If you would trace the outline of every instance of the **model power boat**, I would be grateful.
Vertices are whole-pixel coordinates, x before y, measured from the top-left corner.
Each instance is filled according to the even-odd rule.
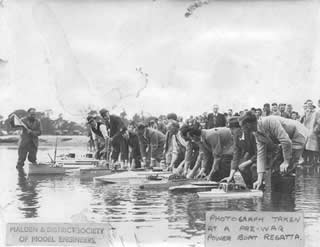
[[[38,163],[29,163],[28,170],[28,175],[61,175],[66,173],[66,169],[64,168],[62,164],[50,162],[42,162]]]
[[[152,170],[140,169],[136,169],[134,170],[129,170],[131,171],[125,170],[116,170],[111,174],[103,176],[94,177],[94,182],[98,184],[101,183],[106,183],[104,184],[113,183],[140,183],[138,182],[144,180],[149,176],[158,176],[158,178],[163,177],[168,177],[172,174],[169,172],[157,170],[156,171]]]
[[[99,162],[99,160],[95,159],[94,158],[92,153],[88,153],[84,155],[80,156],[78,156],[74,153],[68,153],[68,154],[57,156],[57,161],[65,166],[88,166],[92,165],[93,166],[97,166]]]
[[[243,198],[258,197],[262,197],[264,193],[260,190],[251,190],[247,188],[244,184],[234,183],[220,183],[218,188],[207,191],[199,192],[197,193],[200,198],[211,198],[213,199],[218,198],[216,199],[225,198]]]
[[[219,184],[218,182],[204,181],[200,181],[194,182],[194,181],[190,183],[192,184],[185,184],[177,186],[173,186],[169,188],[169,191],[174,192],[191,192],[191,193],[203,191],[209,191],[213,189],[218,188]]]
[[[185,176],[175,175],[177,174],[172,174],[168,176],[164,176],[159,174],[154,174],[156,175],[151,175],[147,176],[144,180],[140,182],[139,187],[141,189],[153,189],[151,190],[160,189],[169,189],[170,187],[181,186],[189,184],[195,181],[196,180],[186,178]]]

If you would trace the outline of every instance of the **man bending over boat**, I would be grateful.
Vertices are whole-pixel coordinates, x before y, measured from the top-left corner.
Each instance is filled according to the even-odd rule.
[[[175,170],[181,170],[183,165],[183,164],[180,163],[183,162],[185,157],[185,154],[187,143],[183,138],[180,131],[179,132],[180,127],[178,122],[174,120],[171,120],[167,126],[168,132],[171,136],[172,145],[171,160],[168,169],[173,171],[175,173],[179,173],[179,172]],[[180,169],[177,168],[181,167],[180,168]]]
[[[127,128],[122,120],[119,116],[114,115],[110,115],[109,111],[103,108],[99,112],[104,121],[105,125],[106,125],[110,135],[110,142],[112,146],[112,151],[111,158],[113,162],[117,162],[119,158],[119,154],[122,162],[126,161],[127,159],[127,162],[129,157],[128,151],[129,153],[128,146],[128,138]]]
[[[92,133],[92,137],[95,143],[96,149],[95,158],[97,159],[101,159],[105,158],[107,161],[109,157],[102,157],[106,154],[108,154],[105,156],[108,156],[109,150],[109,140],[110,138],[105,124],[99,121],[99,122],[92,116],[87,116],[87,121],[90,127]]]
[[[22,119],[21,120],[22,124],[19,124],[20,128],[22,125],[22,133],[20,137],[18,152],[18,160],[16,168],[19,169],[23,168],[25,160],[27,160],[26,159],[28,155],[28,159],[31,163],[36,164],[37,156],[38,145],[39,141],[38,138],[41,134],[41,126],[40,122],[36,117],[36,110],[35,108],[31,108],[26,112],[28,112],[28,116]],[[13,127],[15,127],[16,126],[14,122],[13,123]]]
[[[245,132],[242,130],[238,121],[238,117],[231,117],[229,120],[229,127],[231,131],[233,138],[234,145],[233,148],[233,158],[231,164],[231,168],[229,177],[224,178],[221,182],[225,182],[229,183],[229,182],[233,181],[234,175],[237,170],[239,170],[243,179],[245,183],[248,188],[253,188],[253,182],[255,182],[257,178],[256,165],[257,156],[256,143],[255,136],[250,132]]]
[[[258,176],[257,180],[253,185],[255,189],[259,189],[263,183],[266,172],[272,168],[268,162],[271,159],[267,159],[268,153],[272,152],[272,146],[276,145],[280,145],[282,150],[283,160],[280,166],[280,172],[285,175],[293,173],[302,155],[308,135],[308,131],[300,122],[278,116],[271,116],[265,117],[258,121],[257,120],[255,115],[250,112],[248,112],[239,119],[240,124],[245,132],[247,131],[252,133],[255,135],[257,144],[257,168]],[[276,171],[277,167],[274,168]]]
[[[164,162],[164,157],[165,135],[159,131],[151,128],[146,127],[146,125],[142,123],[139,123],[137,127],[137,132],[139,140],[140,147],[140,151],[143,159],[143,163],[146,167],[151,161],[151,167],[156,167],[160,162]]]
[[[200,178],[207,175],[206,179],[214,181],[219,181],[227,176],[230,172],[230,164],[232,159],[233,149],[233,140],[230,129],[225,127],[216,128],[207,130],[193,129],[187,132],[188,134],[193,141],[199,145],[200,149],[203,154],[203,166],[200,171],[198,178]],[[198,167],[193,168],[197,169]]]

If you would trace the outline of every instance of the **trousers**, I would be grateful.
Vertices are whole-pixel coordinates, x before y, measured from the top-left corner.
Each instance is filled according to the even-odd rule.
[[[29,161],[32,163],[36,163],[37,157],[36,159],[38,149],[33,142],[29,143],[27,145],[19,146],[18,151],[18,160],[17,164],[20,166],[24,166],[24,163],[27,157],[28,157],[28,161]]]

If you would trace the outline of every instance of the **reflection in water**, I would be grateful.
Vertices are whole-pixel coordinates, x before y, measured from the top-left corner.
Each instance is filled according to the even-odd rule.
[[[193,193],[171,193],[166,190],[140,190],[137,185],[123,184],[106,185],[98,186],[89,181],[80,181],[79,176],[31,176],[27,177],[21,173],[17,176],[17,172],[12,170],[12,166],[3,166],[2,179],[8,181],[7,189],[11,193],[9,198],[16,202],[8,206],[8,210],[17,218],[46,218],[52,214],[52,219],[59,215],[62,220],[69,221],[72,215],[79,214],[82,210],[87,209],[88,218],[97,222],[109,222],[119,235],[126,239],[133,231],[140,243],[146,243],[166,241],[170,243],[183,242],[184,246],[203,246],[203,237],[205,230],[205,215],[207,211],[303,211],[305,216],[307,242],[305,246],[309,247],[320,240],[319,234],[312,233],[320,227],[319,221],[320,215],[320,190],[319,185],[320,169],[316,167],[298,170],[296,178],[289,180],[291,184],[288,188],[281,186],[281,190],[273,193],[266,191],[263,198],[234,199],[230,200],[216,201],[205,199],[200,199]],[[4,174],[12,175],[12,180],[8,179]],[[17,189],[13,190],[17,178],[18,177]]]
[[[18,171],[18,191],[17,196],[18,200],[22,202],[22,207],[19,207],[19,209],[23,214],[25,218],[33,218],[38,216],[38,212],[37,211],[40,206],[38,202],[38,199],[39,195],[36,187],[37,187],[38,182],[36,181],[31,181],[26,178],[26,175],[23,170],[23,169]]]

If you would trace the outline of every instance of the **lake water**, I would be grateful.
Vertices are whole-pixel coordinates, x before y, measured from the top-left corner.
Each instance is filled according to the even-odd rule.
[[[215,202],[208,200],[199,200],[193,193],[172,194],[165,190],[142,190],[133,185],[96,185],[91,181],[82,181],[75,172],[65,176],[19,176],[15,168],[17,156],[17,149],[13,147],[0,146],[0,153],[1,166],[0,181],[1,195],[0,203],[2,210],[1,216],[4,222],[20,221],[61,222],[69,222],[75,219],[83,219],[98,222],[110,222],[116,235],[122,239],[126,246],[146,246],[166,243],[166,246],[204,246],[205,214],[208,210],[261,211],[304,211],[305,221],[306,247],[317,246],[320,239],[319,231],[320,227],[320,192],[319,185],[320,169],[314,168],[300,171],[296,178],[295,192],[291,194],[279,193],[265,194],[263,198],[257,199],[226,200],[219,202]],[[48,160],[47,152],[53,154],[52,147],[39,149],[39,160]],[[75,150],[70,147],[60,147],[58,152],[62,153]]]

